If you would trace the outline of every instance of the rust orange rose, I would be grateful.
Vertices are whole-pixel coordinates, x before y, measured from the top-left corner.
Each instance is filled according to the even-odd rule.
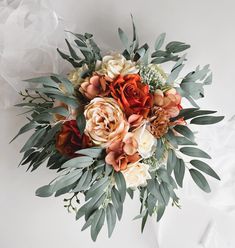
[[[145,119],[147,117],[152,105],[152,98],[150,93],[149,92],[149,86],[142,83],[141,80],[140,76],[137,74],[130,74],[125,76],[119,75],[110,85],[111,94],[125,112],[127,116],[134,114],[142,115]]]
[[[90,141],[89,137],[85,135],[86,134],[81,135],[78,129],[77,124],[75,120],[71,120],[63,123],[61,129],[56,138],[56,148],[61,154],[66,155],[72,157],[77,155],[74,153],[80,149],[85,148],[90,145]]]

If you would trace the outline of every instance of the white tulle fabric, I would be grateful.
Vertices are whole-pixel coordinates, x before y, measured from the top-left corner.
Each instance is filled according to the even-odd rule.
[[[68,69],[68,64],[63,62],[59,57],[55,48],[64,46],[64,28],[61,20],[48,3],[48,1],[14,0],[5,0],[0,2],[0,104],[0,108],[7,108],[11,106],[19,100],[17,92],[25,87],[24,79],[39,76],[53,72],[57,73],[64,72]],[[215,169],[221,177],[221,183],[211,181],[213,192],[212,194],[206,195],[195,189],[191,180],[185,182],[184,197],[200,202],[206,202],[207,205],[218,209],[227,215],[235,216],[235,162],[234,158],[235,146],[235,120],[233,119],[228,122],[210,128],[208,133],[208,128],[202,128],[198,134],[198,143],[213,156],[213,165]],[[214,248],[219,247],[227,247],[223,240],[221,232],[218,232],[216,219],[211,218],[202,233],[201,237],[198,241],[198,247]],[[161,227],[153,222],[149,222],[156,236],[156,247],[158,247],[158,237],[164,242],[164,233],[161,232]]]
[[[5,0],[0,2],[0,84],[1,95],[0,102],[0,107],[5,108],[10,106],[18,100],[17,92],[24,88],[24,84],[22,80],[53,72],[60,72],[65,69],[65,65],[62,65],[56,50],[57,47],[63,47],[64,35],[64,30],[62,22],[53,10],[47,1],[42,1],[38,0],[34,1],[30,0]]]

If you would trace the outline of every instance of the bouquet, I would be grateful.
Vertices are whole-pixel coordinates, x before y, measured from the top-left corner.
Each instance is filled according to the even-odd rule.
[[[53,74],[27,80],[33,87],[21,92],[24,102],[17,105],[26,109],[28,123],[22,127],[14,139],[18,136],[31,130],[32,134],[20,151],[23,155],[20,165],[28,165],[27,170],[34,171],[45,162],[47,167],[56,171],[57,177],[47,185],[41,187],[36,191],[36,195],[42,197],[68,195],[64,200],[66,209],[75,211],[77,220],[84,217],[85,223],[82,230],[90,227],[91,235],[94,242],[106,221],[110,238],[117,220],[121,220],[126,193],[132,198],[136,194],[140,201],[139,215],[134,219],[142,219],[141,231],[143,231],[148,216],[153,216],[159,221],[169,203],[179,207],[179,199],[175,192],[179,187],[183,187],[183,181],[186,171],[203,191],[210,192],[210,187],[206,179],[205,174],[220,180],[219,175],[204,161],[211,158],[206,152],[198,148],[195,140],[194,133],[190,128],[189,124],[196,125],[214,124],[222,120],[224,116],[214,116],[215,111],[200,109],[195,100],[204,97],[204,86],[211,84],[212,76],[208,65],[199,67],[188,73],[179,77],[186,61],[186,55],[181,53],[191,47],[183,42],[173,41],[162,48],[165,38],[164,32],[156,40],[154,50],[152,54],[147,43],[140,45],[132,17],[133,39],[129,38],[122,29],[118,28],[118,33],[125,50],[121,53],[115,52],[107,54],[102,54],[100,49],[93,39],[93,35],[88,33],[83,34],[69,33],[74,38],[73,43],[66,40],[69,54],[57,49],[62,58],[71,63],[74,69],[66,75]],[[162,64],[173,61],[173,68],[167,73]],[[183,107],[183,98],[193,106],[189,108]]]

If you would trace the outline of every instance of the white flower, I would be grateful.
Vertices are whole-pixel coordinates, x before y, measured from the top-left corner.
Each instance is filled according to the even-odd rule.
[[[73,70],[68,74],[68,78],[72,83],[75,88],[81,85],[82,82],[84,82],[84,78],[81,77],[81,74],[87,70],[88,70],[88,67],[85,63],[82,67],[76,68]]]
[[[151,179],[151,177],[148,170],[149,169],[149,165],[148,164],[140,163],[138,160],[137,162],[128,164],[128,165],[127,169],[122,171],[124,177],[126,182],[127,188],[132,188],[133,190],[140,186],[146,186],[147,182],[147,179]]]
[[[103,57],[100,71],[99,72],[106,75],[111,78],[113,79],[114,78],[120,74],[123,76],[127,75],[128,74],[137,74],[139,71],[139,69],[137,68],[135,63],[130,60],[126,60],[124,56],[120,54],[114,53],[115,54],[105,56]]]
[[[138,145],[138,149],[137,149],[139,153],[143,158],[147,158],[151,157],[156,147],[157,140],[156,139],[146,128],[146,124],[145,124],[140,127],[136,129],[133,133],[134,133],[134,136],[137,141]]]

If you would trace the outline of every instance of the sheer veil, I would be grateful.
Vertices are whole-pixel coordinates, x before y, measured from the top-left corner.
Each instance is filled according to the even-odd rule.
[[[1,93],[0,108],[6,108],[11,106],[18,101],[18,92],[25,87],[25,83],[21,80],[34,77],[52,72],[57,73],[65,70],[67,65],[62,63],[56,50],[57,47],[63,47],[64,39],[64,31],[63,24],[56,13],[52,9],[48,1],[44,1],[38,0],[34,1],[28,0],[4,0],[0,2],[0,87]]]
[[[26,87],[23,79],[44,75],[52,72],[57,73],[64,73],[69,68],[68,64],[63,62],[59,57],[56,48],[64,48],[64,29],[63,22],[47,1],[39,0],[4,0],[0,2],[0,104],[0,108],[8,108],[19,101],[18,92]],[[190,198],[193,195],[197,201],[205,201],[212,206],[217,208],[225,213],[234,216],[235,211],[235,183],[233,179],[235,175],[234,148],[235,146],[235,120],[231,119],[230,121],[222,123],[218,126],[212,127],[208,133],[208,128],[199,132],[198,143],[205,147],[208,152],[213,156],[214,160],[215,169],[221,176],[222,182],[213,184],[213,193],[206,197],[200,192],[196,190],[191,179],[187,185],[184,193]],[[159,226],[151,222],[150,225],[158,240]],[[208,229],[212,227],[210,225],[205,231],[203,239],[204,244],[208,238]],[[204,247],[210,247],[205,245]]]

